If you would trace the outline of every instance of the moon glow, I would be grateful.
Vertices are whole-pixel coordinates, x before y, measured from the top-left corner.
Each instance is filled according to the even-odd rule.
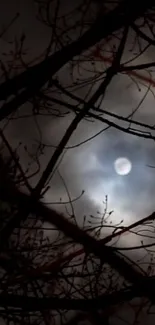
[[[116,173],[123,176],[129,174],[132,168],[132,165],[129,159],[124,157],[119,157],[121,158],[117,158],[114,163],[114,166]]]

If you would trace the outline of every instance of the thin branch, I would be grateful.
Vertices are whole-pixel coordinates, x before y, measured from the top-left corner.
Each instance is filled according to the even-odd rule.
[[[115,118],[121,121],[123,121],[127,123],[133,124],[133,125],[142,127],[155,131],[155,126],[153,126],[134,120],[128,117],[124,117],[114,113],[109,112],[103,109],[97,108],[94,104],[91,108],[91,110],[93,110],[96,112],[102,113]],[[82,110],[76,106],[78,105],[75,105],[69,104],[65,101],[62,101],[58,99],[40,93],[39,96],[39,97],[43,98],[42,97],[49,101],[52,101],[70,109],[71,111],[75,112],[79,112]],[[109,124],[109,126],[114,126],[115,125],[117,129],[117,124],[115,123],[112,125],[110,125],[111,121],[108,120],[99,115],[97,115],[89,111],[87,114],[88,117],[91,117],[104,123]],[[121,130],[127,133],[131,133],[132,134],[140,137],[143,136],[143,133],[139,133],[139,131],[135,129],[135,131],[134,132],[128,128],[124,128]],[[72,98],[72,99],[77,100],[84,104],[86,104],[86,102],[84,100],[77,96],[73,95],[69,92],[64,89],[65,93]],[[151,134],[144,132],[144,138],[147,133],[149,135],[148,139],[153,139],[153,137]],[[68,147],[70,146],[65,146],[64,150],[65,149],[70,149],[74,148],[74,146]],[[50,147],[50,145],[45,144],[45,145]],[[57,147],[55,146],[51,145],[51,147]]]
[[[155,127],[153,124],[153,126],[128,118],[130,117],[130,115],[126,117],[121,116],[112,112],[109,112],[103,109],[96,107],[98,106],[93,105],[91,108],[93,111],[108,115],[108,116],[113,117],[121,121],[127,122],[130,123],[132,122],[132,124],[146,128],[155,131]],[[65,106],[71,110],[78,111],[78,112],[82,109],[80,109],[75,105],[76,106],[66,103],[68,102],[62,101],[60,100],[52,97],[52,99],[50,96],[39,93],[39,96],[45,98],[50,101],[50,100],[61,105],[63,105],[64,102],[64,106]],[[54,81],[55,86],[59,89],[65,94],[72,99],[79,102],[83,104],[86,104],[86,101],[80,97],[71,93],[62,86],[56,82]],[[95,118],[89,110],[88,115],[88,116],[93,117],[96,119],[99,119],[103,117],[101,116],[96,116]]]
[[[29,183],[22,168],[11,147],[2,130],[0,128],[0,137],[1,137],[9,152],[12,159],[15,163],[20,173],[25,184],[25,185],[31,194],[32,190],[32,188]]]
[[[133,223],[130,225],[117,232],[118,231],[113,232],[113,233],[102,240],[100,241],[105,244],[110,242],[108,241],[110,241],[114,238],[122,235],[134,228],[145,223],[149,221],[151,221],[155,220],[155,213],[153,212],[152,214],[144,218],[137,221],[138,222]]]
[[[129,301],[135,297],[142,297],[142,289],[137,293],[133,287],[128,288],[130,289],[126,289],[110,294],[106,294],[100,297],[92,299],[84,299],[50,298],[38,298],[25,296],[13,295],[9,294],[4,296],[4,294],[0,295],[0,306],[3,307],[7,306],[8,312],[12,307],[16,308],[16,311],[20,311],[20,309],[27,311],[34,311],[39,310],[39,311],[51,309],[50,310],[60,309],[65,310],[63,309],[70,310],[81,310],[85,311],[99,309],[104,309],[108,306],[120,303],[124,303],[125,301]]]
[[[153,61],[151,62],[143,64],[135,65],[130,66],[132,65],[129,66],[121,65],[119,72],[124,72],[136,70],[142,70],[147,69],[153,67],[155,67],[155,61]],[[143,77],[141,76],[140,76],[141,78]]]
[[[155,40],[152,39],[139,29],[136,25],[137,24],[132,23],[131,26],[132,28],[136,33],[137,34],[144,40],[148,42],[149,44],[154,45],[155,45]]]

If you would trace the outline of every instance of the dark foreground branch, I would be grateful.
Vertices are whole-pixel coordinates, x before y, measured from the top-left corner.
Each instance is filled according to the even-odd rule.
[[[39,298],[23,296],[15,295],[7,294],[9,295],[0,295],[0,306],[3,307],[12,308],[21,309],[25,311],[39,311],[49,309],[53,310],[55,309],[78,310],[85,311],[99,309],[105,309],[106,307],[127,301],[129,301],[135,297],[142,297],[142,292],[137,293],[134,288],[130,288],[132,289],[123,290],[110,294],[106,294],[100,297],[92,299],[77,299],[55,298]]]
[[[150,8],[154,5],[154,0],[144,0],[139,6],[139,2],[135,2],[134,0],[129,0],[127,1],[121,1],[119,5],[112,11],[102,17],[96,21],[93,25],[81,38],[65,47],[61,50],[50,56],[40,63],[34,66],[29,68],[24,72],[10,80],[8,80],[0,85],[0,100],[6,99],[13,94],[17,95],[17,98],[2,106],[0,110],[0,120],[6,117],[27,101],[29,99],[37,93],[52,77],[59,69],[76,56],[81,54],[81,53],[121,28],[126,25],[127,21],[130,25],[138,18],[142,15]],[[24,90],[20,95],[19,92],[22,88]]]

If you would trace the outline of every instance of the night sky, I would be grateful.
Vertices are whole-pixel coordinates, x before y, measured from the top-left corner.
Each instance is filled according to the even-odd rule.
[[[122,132],[113,128],[109,128],[91,141],[87,142],[79,147],[66,150],[59,169],[66,182],[72,198],[80,195],[81,191],[85,189],[85,193],[81,200],[75,204],[76,213],[78,218],[83,214],[91,212],[95,213],[97,209],[104,210],[102,202],[107,194],[109,210],[114,210],[113,218],[117,222],[123,219],[126,224],[136,219],[145,216],[154,210],[154,200],[155,188],[154,184],[155,176],[155,169],[147,167],[147,165],[155,166],[154,141],[133,136]],[[6,57],[4,54],[6,45],[6,52],[13,48],[12,44],[8,45],[7,41],[12,41],[23,33],[26,35],[25,48],[27,51],[26,59],[29,60],[42,53],[49,41],[50,35],[50,29],[34,19],[36,11],[36,6],[31,0],[27,1],[12,1],[11,4],[8,0],[0,4],[1,20],[1,25],[5,26],[16,13],[20,13],[19,17],[12,27],[1,40],[1,50],[2,48],[1,58],[5,61]],[[18,151],[25,166],[27,165],[26,157],[23,148],[25,143],[28,147],[31,153],[35,152],[40,135],[37,123],[40,127],[42,135],[42,143],[50,145],[56,145],[63,135],[72,118],[72,112],[63,118],[47,117],[13,120],[6,129],[6,133],[9,136],[13,146],[16,147],[22,142]],[[147,83],[140,84],[132,81],[129,76],[119,74],[113,80],[108,88],[103,102],[100,108],[125,116],[131,114],[142,98],[147,90]],[[106,125],[97,121],[84,121],[80,125],[72,137],[68,146],[73,146],[94,135],[105,127]],[[154,88],[152,87],[142,104],[134,116],[134,119],[146,123],[154,125]],[[58,174],[55,174],[50,184],[52,189],[46,195],[46,201],[59,201],[60,197],[64,200],[68,199],[63,185]],[[114,169],[114,161],[119,157],[126,157],[132,162],[132,170],[128,175],[124,176],[117,175]],[[71,85],[71,80],[68,64],[59,71],[59,77],[63,85]],[[91,75],[89,72],[84,70],[89,67],[82,65],[80,75],[75,64],[73,74],[74,81],[77,77],[81,79]],[[43,169],[54,149],[49,147],[45,149],[45,155],[40,157]],[[127,50],[132,48],[132,33],[130,33],[127,48],[125,55],[125,60],[136,53]],[[153,59],[154,51],[151,48],[139,59],[144,62]],[[84,97],[89,86],[74,90],[74,95]],[[27,104],[19,110],[19,115],[30,113],[30,104]],[[102,68],[101,64],[97,63],[98,72]],[[118,124],[127,126],[127,124],[117,121]],[[66,9],[70,10],[69,4],[67,4]],[[8,2],[10,10],[7,10]],[[5,13],[5,21],[2,12]]]
[[[78,127],[68,144],[69,149],[65,150],[63,158],[59,166],[59,171],[66,183],[72,199],[78,197],[83,189],[85,192],[81,199],[74,203],[75,212],[79,224],[83,218],[83,215],[97,214],[97,210],[103,213],[105,206],[103,202],[108,195],[108,211],[114,211],[109,220],[116,224],[123,220],[125,225],[135,221],[152,213],[155,209],[154,197],[155,193],[155,169],[148,166],[155,166],[155,147],[154,140],[141,138],[122,132],[113,128],[104,131],[92,140],[74,148],[77,144],[91,137],[107,126],[99,121],[88,121],[84,120]],[[48,145],[44,150],[44,155],[40,155],[41,171],[44,169],[54,149],[52,146],[56,146],[73,118],[73,112],[62,118],[50,117],[31,117],[16,119],[16,117],[31,113],[31,105],[27,102],[16,114],[6,128],[6,134],[13,148],[17,148],[22,164],[25,169],[31,160],[24,148],[25,144],[32,155],[36,152],[39,140]],[[50,39],[50,28],[35,20],[36,7],[31,0],[13,1],[6,0],[0,3],[0,26],[5,26],[18,11],[20,16],[11,28],[0,41],[0,57],[5,63],[9,59],[3,52],[7,53],[15,46],[7,43],[13,41],[24,32],[26,36],[25,47],[27,51],[26,60],[29,61],[42,53],[47,46]],[[140,102],[147,90],[148,86],[146,82],[134,81],[127,75],[118,74],[108,88],[100,108],[126,117],[131,114]],[[154,89],[152,85],[144,101],[134,115],[133,119],[152,125],[155,125],[155,104]],[[60,175],[56,172],[50,182],[50,189],[45,196],[45,202],[51,202],[68,201],[68,197]],[[126,157],[132,162],[132,170],[128,175],[122,176],[117,174],[114,168],[114,161],[120,157]],[[72,79],[69,73],[70,66],[66,65],[58,74],[62,84],[71,89]],[[89,64],[81,67],[79,72],[76,63],[73,70],[73,79],[90,77],[91,73],[87,71]],[[124,60],[136,54],[136,50],[131,51],[133,42],[133,34],[130,33]],[[149,48],[138,62],[147,62],[154,59],[154,50]],[[90,86],[74,89],[74,94],[84,98]],[[131,242],[131,236],[122,239],[124,245],[139,243],[140,239],[134,237]],[[54,204],[55,208],[65,212],[65,205]],[[103,68],[102,63],[95,63],[97,71]],[[70,2],[66,1],[64,10],[70,10]],[[128,127],[125,123],[109,118],[119,124]],[[39,176],[31,180],[34,185]],[[31,165],[31,170],[35,169],[35,165]],[[95,85],[89,95],[95,90]],[[149,75],[145,71],[143,75]],[[155,77],[153,71],[151,75]]]

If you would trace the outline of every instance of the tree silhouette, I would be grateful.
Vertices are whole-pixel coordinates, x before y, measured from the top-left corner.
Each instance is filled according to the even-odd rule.
[[[90,216],[90,220],[83,219],[83,227],[79,226],[74,212],[73,201],[63,178],[59,173],[66,190],[72,214],[68,216],[48,207],[43,200],[49,189],[50,180],[56,170],[71,137],[82,121],[99,121],[104,123],[104,130],[111,127],[136,136],[154,140],[154,126],[135,120],[134,116],[153,84],[150,68],[155,67],[155,62],[141,62],[141,58],[149,46],[154,46],[154,2],[150,0],[144,1],[140,5],[134,1],[105,2],[100,12],[94,8],[91,1],[80,2],[73,10],[66,14],[61,13],[61,1],[43,1],[37,0],[38,18],[41,22],[51,28],[51,39],[41,58],[34,58],[33,62],[29,62],[28,54],[23,60],[25,36],[21,36],[20,40],[15,42],[15,57],[12,53],[11,63],[1,61],[0,108],[1,127],[0,132],[1,143],[0,166],[0,273],[1,280],[0,295],[0,316],[8,324],[51,324],[55,323],[78,324],[83,320],[93,324],[110,324],[110,318],[128,305],[133,314],[131,320],[134,325],[144,311],[149,313],[154,303],[154,252],[150,249],[155,245],[151,241],[144,245],[143,239],[149,239],[149,232],[153,232],[154,213],[126,227],[120,224],[106,225],[112,213],[108,212],[107,197],[105,204],[105,211],[99,218]],[[45,116],[52,119],[64,118],[70,113],[73,118],[57,146],[52,150],[52,154],[46,166],[40,161],[46,146],[40,137],[35,155],[30,155],[25,145],[24,149],[32,162],[23,168],[17,148],[13,148],[7,132],[8,123],[13,123],[14,119],[20,120],[19,110],[24,110],[23,119],[29,116],[33,119]],[[102,108],[106,92],[111,82],[119,74],[125,74],[136,83],[146,84],[147,90],[141,101],[130,116],[125,117],[108,111]],[[132,247],[118,247],[117,242],[123,234],[133,234],[142,238],[140,245],[131,248],[137,251],[143,248],[148,257],[147,268],[141,266],[125,253]],[[129,34],[133,34],[134,44],[132,50],[132,58],[127,59]],[[62,81],[61,69],[67,67],[70,82],[69,86]],[[1,38],[18,17],[18,14],[1,33]],[[78,79],[74,75],[74,66],[82,73],[82,78]],[[82,87],[86,96],[80,97],[77,90]],[[49,224],[50,236],[46,236],[45,222]],[[30,103],[30,114],[28,109],[23,109],[23,104]],[[149,78],[140,73],[147,69]],[[106,55],[107,45],[111,48],[110,54]],[[107,228],[111,230],[109,234],[102,232]],[[20,72],[16,73],[17,62]],[[137,57],[140,63],[135,65]],[[91,141],[91,137],[83,142]],[[75,21],[69,19],[75,16]],[[76,200],[81,198],[82,194]]]

